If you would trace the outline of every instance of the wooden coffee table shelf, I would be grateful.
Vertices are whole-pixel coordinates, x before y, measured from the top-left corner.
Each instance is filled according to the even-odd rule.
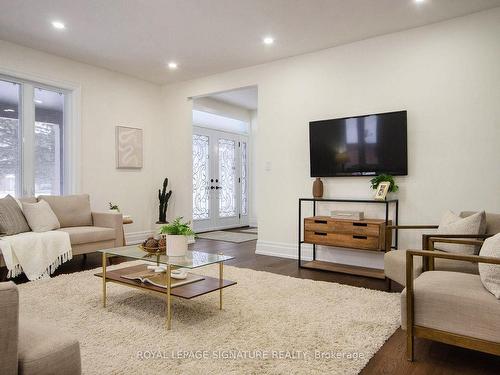
[[[171,291],[171,295],[177,297],[185,299],[190,299],[228,287],[236,284],[236,282],[228,280],[223,280],[222,286],[220,283],[218,278],[203,276],[206,277],[202,280],[172,288]],[[166,288],[162,288],[148,283],[143,283],[136,280],[132,280],[121,277],[123,275],[147,270],[147,265],[139,265],[115,270],[108,270],[106,273],[106,278],[107,282],[113,282],[141,289],[167,294]],[[94,275],[102,278],[102,273],[98,273]]]

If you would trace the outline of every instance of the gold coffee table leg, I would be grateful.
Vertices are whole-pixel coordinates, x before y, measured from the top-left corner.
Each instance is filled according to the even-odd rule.
[[[102,275],[103,299],[103,307],[106,307],[106,275],[107,259],[106,254],[104,251],[102,254],[102,268],[103,270]]]
[[[223,282],[223,262],[220,262],[219,265],[219,281],[221,289],[220,290],[220,310],[222,310],[223,304],[223,299],[222,301],[223,295],[223,288],[222,290]]]
[[[172,317],[171,310],[171,267],[169,263],[167,266],[166,274],[167,280],[167,329],[170,330],[171,328],[171,315]]]

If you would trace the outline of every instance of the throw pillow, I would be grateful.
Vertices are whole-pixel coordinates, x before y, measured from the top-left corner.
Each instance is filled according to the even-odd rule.
[[[500,265],[489,264],[485,263],[479,263],[479,271],[481,280],[485,288],[494,295],[498,299],[500,299]],[[481,248],[479,255],[482,256],[500,258],[500,233],[494,236],[487,239],[486,240]]]
[[[467,217],[463,218],[449,210],[444,215],[439,225],[437,232],[439,234],[468,234],[472,235],[485,234],[486,228],[486,215],[484,211],[472,215]],[[471,245],[462,245],[440,243],[436,245],[438,249],[446,252],[459,253],[473,255],[478,253],[479,249],[477,246]]]
[[[22,211],[15,199],[12,196],[8,195],[0,200],[0,235],[14,235],[16,234],[30,231],[30,228]]]
[[[23,211],[29,225],[34,232],[44,232],[60,228],[60,224],[55,214],[48,203],[41,199],[38,203],[23,203]]]

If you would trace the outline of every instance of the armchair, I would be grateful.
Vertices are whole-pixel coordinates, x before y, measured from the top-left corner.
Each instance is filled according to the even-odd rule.
[[[439,225],[392,225],[386,227],[386,252],[384,256],[384,268],[387,284],[387,289],[391,291],[391,281],[394,281],[403,286],[406,284],[406,250],[395,250],[389,251],[391,248],[393,231],[397,229],[400,230],[416,230],[437,229]],[[429,241],[430,237],[437,238],[464,239],[485,239],[495,234],[500,232],[500,214],[486,213],[487,228],[486,229],[488,234],[483,235],[457,234],[422,234],[421,249],[425,250],[429,250]],[[477,274],[477,264],[460,262],[450,259],[440,259],[436,264],[436,269]],[[414,271],[414,277],[418,277],[423,271],[427,269],[427,264],[422,263],[422,258],[414,260],[413,265]],[[475,212],[461,212],[460,216],[467,217]]]
[[[32,321],[19,316],[19,295],[17,287],[13,282],[0,283],[0,355],[1,373],[5,375],[27,374],[40,375],[69,374],[77,375],[81,373],[81,363],[79,342],[66,334],[59,328],[50,326],[45,323]]]
[[[500,266],[500,258],[496,258],[473,255],[457,254],[429,251],[407,250],[406,255],[406,288],[401,295],[402,328],[407,332],[407,360],[414,361],[414,337],[418,337],[497,355],[500,355],[500,303],[493,294],[484,288],[479,275],[456,272],[434,270],[434,262],[439,259],[453,261],[496,264]],[[414,265],[414,257],[427,258],[431,270],[423,273],[414,280],[412,272]],[[478,245],[481,241],[449,239],[429,237],[431,248],[438,242]]]

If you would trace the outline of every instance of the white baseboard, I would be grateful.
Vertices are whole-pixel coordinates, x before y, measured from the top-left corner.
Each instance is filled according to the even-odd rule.
[[[125,236],[126,244],[129,245],[137,244],[141,243],[149,237],[153,235],[155,231],[149,230],[151,231],[146,231],[134,232],[126,233]]]
[[[256,247],[256,254],[261,255],[265,255],[278,257],[292,259],[298,259],[298,244],[283,243],[279,242],[264,241],[258,240]],[[312,246],[308,244],[303,244],[302,249],[302,253],[301,258],[304,260],[312,260]]]
[[[148,238],[154,235],[155,231],[151,230],[149,231],[145,231],[126,233],[125,236],[126,244],[129,245],[139,244],[146,240]],[[195,239],[189,236],[188,240],[188,244],[192,244],[195,243]]]

